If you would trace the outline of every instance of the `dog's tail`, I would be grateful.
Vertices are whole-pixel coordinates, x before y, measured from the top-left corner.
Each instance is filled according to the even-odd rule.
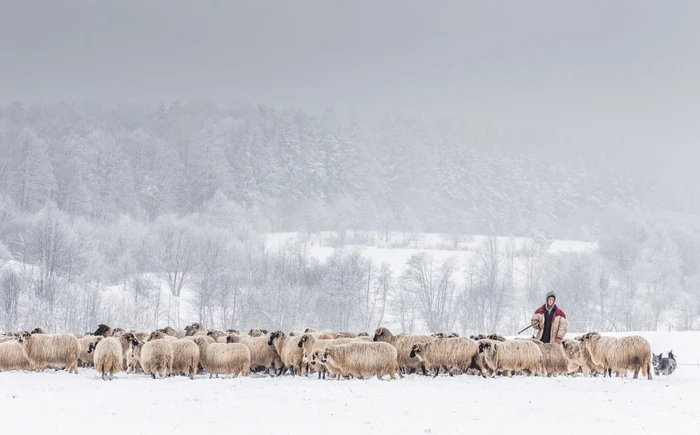
[[[668,356],[669,354],[668,358],[672,360],[676,361],[675,356],[672,351],[673,350],[670,350]]]

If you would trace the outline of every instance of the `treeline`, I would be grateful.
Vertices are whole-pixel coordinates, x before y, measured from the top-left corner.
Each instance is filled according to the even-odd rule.
[[[165,214],[181,216],[201,211],[217,193],[260,215],[269,231],[309,231],[353,229],[452,233],[525,235],[534,228],[544,228],[558,238],[594,240],[600,232],[599,219],[609,206],[687,212],[688,198],[664,184],[626,170],[618,157],[581,148],[574,153],[556,151],[567,144],[545,135],[521,134],[471,126],[467,123],[448,120],[433,123],[398,117],[357,121],[342,119],[331,110],[317,117],[300,110],[248,105],[225,110],[207,103],[180,104],[176,102],[151,108],[137,105],[104,106],[89,103],[22,106],[19,102],[0,107],[0,194],[5,195],[21,213],[34,213],[50,200],[67,214],[102,223],[124,213],[139,221],[152,221]]]
[[[252,327],[291,330],[304,326],[330,330],[370,331],[381,325],[393,325],[401,331],[456,331],[462,334],[493,332],[510,334],[526,324],[546,292],[553,289],[570,319],[571,331],[620,331],[665,328],[694,329],[700,326],[700,237],[685,222],[662,219],[642,222],[612,214],[597,249],[581,249],[574,243],[559,253],[548,253],[554,241],[542,233],[523,239],[488,237],[460,250],[441,251],[439,256],[417,251],[399,268],[365,257],[358,246],[362,233],[336,233],[326,259],[310,254],[318,240],[317,234],[299,233],[295,239],[270,241],[248,219],[250,212],[222,196],[216,196],[201,212],[184,216],[164,215],[152,221],[138,221],[125,215],[104,224],[70,216],[51,203],[34,213],[0,213],[0,226],[10,241],[0,246],[0,328],[12,330],[40,327],[50,331],[88,331],[100,322],[143,330],[198,321],[211,327],[247,330]],[[445,235],[447,247],[453,236]],[[411,246],[409,234],[405,247]]]

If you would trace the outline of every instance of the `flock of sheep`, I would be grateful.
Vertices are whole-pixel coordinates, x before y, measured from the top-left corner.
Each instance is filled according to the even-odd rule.
[[[145,373],[155,379],[173,375],[184,375],[193,378],[202,371],[213,377],[221,374],[249,376],[250,371],[281,375],[288,372],[294,375],[315,372],[319,378],[366,378],[371,376],[396,378],[408,374],[434,372],[435,377],[443,370],[450,375],[463,374],[486,376],[536,375],[540,376],[573,375],[582,372],[584,376],[611,375],[624,376],[631,371],[651,379],[652,354],[649,343],[639,335],[620,338],[604,337],[594,331],[573,339],[566,339],[560,344],[545,344],[533,339],[506,339],[497,335],[460,337],[453,333],[426,335],[393,334],[386,328],[377,329],[373,337],[365,333],[304,331],[288,333],[253,329],[246,335],[234,330],[206,330],[201,323],[193,323],[180,332],[169,327],[151,332],[126,331],[101,324],[93,334],[47,334],[39,328],[32,331],[9,332],[0,337],[0,371],[17,370],[41,371],[47,368],[64,369],[71,373],[78,373],[78,366],[94,367],[103,379],[111,379],[116,372]]]

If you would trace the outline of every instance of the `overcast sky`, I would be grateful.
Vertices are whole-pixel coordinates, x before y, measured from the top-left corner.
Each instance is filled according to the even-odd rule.
[[[672,1],[419,1],[415,0],[373,1],[228,1],[178,0],[140,1],[0,0],[0,100],[43,101],[69,100],[148,101],[203,98],[222,104],[249,101],[316,109],[328,106],[356,111],[455,115],[478,122],[501,123],[610,134],[677,143],[698,143],[700,111],[700,2],[694,0]]]

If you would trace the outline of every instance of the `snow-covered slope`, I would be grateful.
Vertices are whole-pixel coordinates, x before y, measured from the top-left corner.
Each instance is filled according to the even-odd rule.
[[[131,433],[146,434],[236,433],[273,434],[304,434],[321,432],[325,434],[455,434],[540,432],[545,424],[566,435],[693,433],[700,431],[700,366],[683,364],[700,355],[697,345],[700,333],[645,333],[655,349],[678,349],[681,364],[673,376],[656,378],[651,381],[615,378],[527,378],[521,377],[485,379],[467,376],[429,378],[415,375],[394,381],[362,380],[326,381],[300,377],[216,379],[198,378],[193,381],[183,377],[155,381],[143,375],[120,375],[112,382],[101,381],[93,369],[81,369],[78,376],[62,372],[26,373],[19,372],[0,373],[0,408],[6,416],[3,426],[16,433],[73,434],[82,430],[97,431],[102,435]]]

